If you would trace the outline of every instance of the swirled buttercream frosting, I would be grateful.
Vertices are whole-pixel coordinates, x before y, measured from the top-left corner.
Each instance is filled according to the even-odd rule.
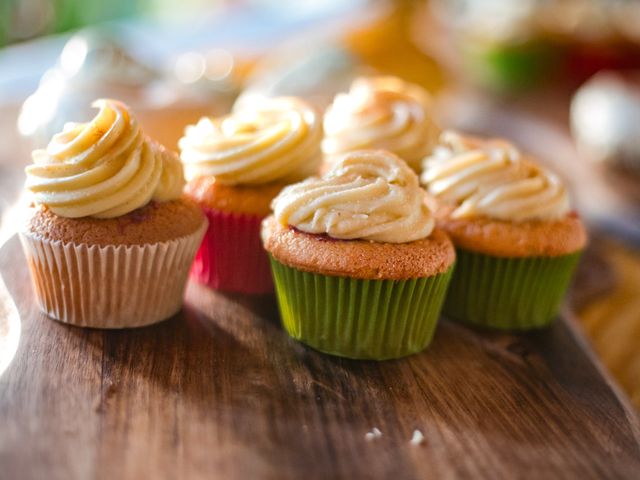
[[[420,169],[422,159],[431,152],[437,141],[439,130],[432,118],[429,94],[419,86],[405,82],[397,77],[363,77],[355,80],[348,93],[338,94],[325,113],[324,120],[325,138],[323,142],[323,150],[331,162],[331,155],[344,153],[354,150],[371,148],[389,150],[402,158],[416,171]]]
[[[186,177],[190,180],[198,176],[213,176],[219,183],[234,185],[257,185],[277,181],[290,182],[300,180],[316,173],[321,161],[320,143],[323,135],[321,122],[315,110],[300,99],[289,97],[280,97],[273,99],[264,99],[251,108],[244,108],[219,118],[204,117],[197,124],[188,126],[179,144]]]
[[[486,217],[508,221],[551,220],[563,217],[569,210],[569,201],[566,188],[558,176],[529,160],[511,143],[498,139],[480,139],[448,131],[441,135],[439,144],[431,156],[425,158],[421,178],[429,193],[445,204],[454,208],[451,214],[452,218]]]
[[[151,200],[166,201],[180,197],[184,183],[181,163],[177,155],[146,137],[136,119],[126,105],[116,100],[100,99],[91,105],[99,109],[97,115],[88,123],[67,123],[62,132],[55,135],[45,149],[35,150],[32,155],[33,164],[26,168],[26,188],[32,192],[36,203],[47,206],[56,215],[73,218],[82,217],[111,218],[124,215],[148,204]]]
[[[319,178],[313,177],[285,188],[272,202],[275,219],[282,225],[288,225],[307,233],[324,234],[337,239],[356,239],[395,243],[404,243],[425,238],[433,231],[434,221],[430,211],[424,202],[424,191],[420,188],[418,177],[405,162],[392,153],[379,150],[364,150],[349,153],[336,162],[329,171]]]

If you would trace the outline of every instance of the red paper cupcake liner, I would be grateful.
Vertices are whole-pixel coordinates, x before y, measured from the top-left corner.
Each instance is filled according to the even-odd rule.
[[[269,293],[273,291],[273,284],[268,257],[262,245],[260,234],[261,223],[264,217],[252,215],[238,214],[203,208],[209,224],[202,243],[196,255],[191,271],[191,279],[215,289],[244,293],[257,294]]]

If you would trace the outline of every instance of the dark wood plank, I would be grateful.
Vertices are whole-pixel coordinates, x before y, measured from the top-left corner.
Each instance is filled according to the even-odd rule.
[[[519,336],[475,331],[443,320],[429,351],[403,360],[378,363],[342,360],[319,354],[289,339],[279,325],[273,297],[252,298],[213,292],[194,284],[187,288],[187,305],[179,315],[156,326],[139,330],[105,332],[67,327],[45,318],[36,309],[18,239],[12,238],[0,251],[0,272],[19,310],[22,330],[18,351],[0,380],[0,477],[25,479],[146,478],[267,478],[271,479],[382,478],[579,478],[584,479],[637,478],[640,471],[639,429],[633,415],[608,384],[567,319],[561,319],[551,330]],[[415,428],[424,433],[425,441],[420,447],[408,444]],[[382,438],[369,442],[364,436],[375,426],[383,432]]]

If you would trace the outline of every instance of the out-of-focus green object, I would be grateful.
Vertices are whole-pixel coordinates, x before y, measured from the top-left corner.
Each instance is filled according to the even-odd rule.
[[[468,67],[476,78],[483,84],[492,86],[500,90],[516,90],[533,87],[545,80],[545,77],[560,63],[559,52],[551,46],[543,42],[528,42],[520,45],[497,45],[480,47],[476,44],[470,44],[463,51]]]
[[[442,31],[444,40],[440,44],[448,47],[451,66],[462,76],[492,90],[505,91],[534,87],[577,86],[599,70],[640,68],[640,37],[637,26],[640,21],[640,2],[620,0],[430,0],[430,12]]]
[[[106,21],[119,19],[138,14],[143,6],[143,2],[132,0],[111,0],[107,1],[95,0],[53,0],[55,12],[53,26],[53,30],[57,32],[72,30],[84,26]],[[26,0],[33,2],[37,0]]]
[[[180,2],[173,2],[165,0],[8,0],[0,0],[0,47],[44,35],[75,30],[86,26],[133,17],[170,18],[192,14],[205,10],[210,10],[221,4],[221,0],[208,1],[194,0],[180,0]]]
[[[147,2],[140,0],[1,0],[0,4],[0,46],[29,39],[48,34],[68,31],[92,24],[129,17],[144,11]]]

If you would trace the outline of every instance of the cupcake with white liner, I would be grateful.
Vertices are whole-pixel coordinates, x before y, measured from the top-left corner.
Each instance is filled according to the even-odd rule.
[[[62,322],[84,327],[105,328],[137,327],[154,323],[170,317],[180,309],[189,268],[206,228],[206,220],[196,205],[182,197],[184,182],[182,167],[177,155],[145,136],[136,119],[126,105],[115,100],[99,100],[92,104],[100,110],[88,123],[68,123],[62,132],[54,136],[46,149],[33,151],[33,164],[26,168],[26,189],[32,193],[34,203],[20,236],[27,259],[38,304],[47,315]]]

